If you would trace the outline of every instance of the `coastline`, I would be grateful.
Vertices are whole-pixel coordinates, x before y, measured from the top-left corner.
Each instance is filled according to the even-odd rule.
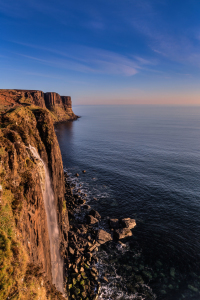
[[[66,207],[69,213],[69,239],[67,255],[65,259],[65,263],[66,269],[65,274],[67,278],[65,287],[70,299],[90,299],[94,300],[101,299],[133,299],[137,300],[146,299],[155,299],[155,296],[149,286],[145,285],[139,274],[133,284],[129,286],[125,286],[121,277],[116,274],[114,268],[117,258],[113,259],[113,253],[116,252],[126,254],[129,249],[128,239],[130,232],[129,226],[132,230],[135,226],[131,225],[130,218],[126,218],[121,220],[107,218],[101,218],[100,214],[87,204],[86,199],[87,195],[81,191],[81,185],[78,180],[78,173],[71,178],[65,170],[64,174],[66,191],[65,195]],[[115,234],[119,227],[122,231],[124,227],[129,234],[121,236]],[[130,271],[130,266],[127,264],[127,271]],[[124,219],[129,222],[124,224]],[[144,294],[146,298],[143,298]]]

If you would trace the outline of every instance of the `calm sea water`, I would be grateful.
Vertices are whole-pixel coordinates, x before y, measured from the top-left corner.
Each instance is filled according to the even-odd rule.
[[[200,150],[200,107],[166,107],[144,106],[82,106],[74,108],[74,112],[82,117],[76,121],[56,125],[56,131],[62,154],[64,166],[73,176],[77,171],[80,175],[79,181],[87,192],[91,205],[99,211],[102,216],[117,217],[132,217],[137,219],[137,226],[134,230],[134,236],[128,240],[131,249],[136,246],[141,250],[142,262],[150,271],[151,275],[144,277],[159,299],[175,300],[182,299],[200,299]],[[84,168],[87,174],[81,173]],[[135,261],[133,258],[132,264],[133,268]],[[132,256],[129,252],[129,261]],[[98,200],[92,200],[94,196]],[[119,260],[123,266],[123,260]]]

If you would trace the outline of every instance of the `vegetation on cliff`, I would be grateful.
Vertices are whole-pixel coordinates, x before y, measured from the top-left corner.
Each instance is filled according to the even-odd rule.
[[[64,249],[66,245],[63,236],[67,236],[68,225],[67,212],[63,217],[64,182],[62,160],[50,113],[45,109],[31,105],[29,106],[17,105],[9,110],[0,114],[0,183],[2,190],[0,194],[0,299],[63,299],[63,296],[58,292],[52,284],[51,271],[51,266],[48,231],[40,179],[37,165],[33,158],[29,149],[29,145],[35,147],[46,164],[49,168],[52,179],[52,185],[54,190],[59,222],[62,226],[60,226],[60,233],[61,245]]]

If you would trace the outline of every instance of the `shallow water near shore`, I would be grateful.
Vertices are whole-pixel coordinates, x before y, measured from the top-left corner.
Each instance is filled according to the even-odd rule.
[[[79,172],[78,182],[86,193],[89,204],[100,212],[103,217],[131,217],[136,219],[138,225],[133,231],[133,236],[123,241],[127,246],[124,252],[111,245],[102,250],[102,260],[105,265],[113,264],[115,277],[121,276],[125,286],[121,286],[117,282],[113,282],[116,288],[124,290],[124,294],[132,295],[136,292],[133,287],[137,280],[141,284],[149,286],[159,299],[173,300],[184,299],[200,300],[200,183],[200,107],[164,107],[142,106],[82,106],[74,108],[74,112],[82,117],[75,122],[56,124],[56,131],[62,154],[64,166],[73,177],[75,173]],[[107,300],[113,298],[107,294]],[[86,173],[81,172],[85,169]],[[111,284],[110,289],[114,288]]]

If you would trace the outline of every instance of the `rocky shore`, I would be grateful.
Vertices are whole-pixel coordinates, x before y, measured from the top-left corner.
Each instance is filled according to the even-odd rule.
[[[102,221],[100,214],[85,203],[86,201],[86,194],[81,193],[81,189],[76,190],[75,185],[71,183],[67,173],[65,173],[65,183],[66,191],[65,195],[66,205],[69,215],[69,238],[68,249],[65,261],[65,284],[66,292],[69,296],[70,299],[84,300],[97,299],[101,288],[101,283],[108,284],[108,280],[104,273],[99,274],[97,267],[98,263],[97,252],[100,246],[108,242],[113,240],[117,242],[119,240],[132,235],[132,230],[136,225],[135,219],[125,218],[120,220],[107,218]]]

